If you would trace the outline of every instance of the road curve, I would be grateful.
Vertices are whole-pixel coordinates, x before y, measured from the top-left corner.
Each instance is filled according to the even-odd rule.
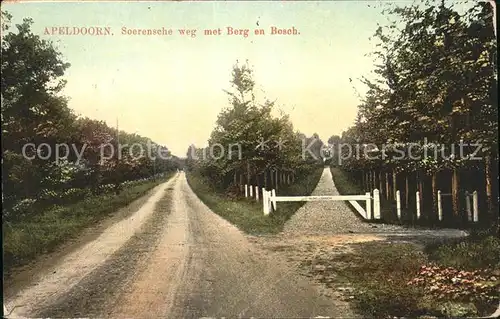
[[[164,184],[148,202],[149,207],[142,208],[127,221],[130,227],[121,229],[130,232],[120,248],[114,241],[114,251],[107,246],[114,233],[108,231],[94,241],[64,260],[48,276],[39,278],[35,283],[7,301],[8,309],[21,304],[12,314],[19,316],[39,317],[176,318],[223,317],[246,317],[299,318],[320,316],[337,318],[350,316],[337,307],[334,301],[325,297],[306,279],[296,274],[286,261],[278,256],[271,256],[250,243],[238,229],[214,213],[196,197],[188,185],[184,174],[180,173],[168,183]],[[132,221],[141,211],[143,219],[139,224]],[[115,224],[114,237],[124,237]]]

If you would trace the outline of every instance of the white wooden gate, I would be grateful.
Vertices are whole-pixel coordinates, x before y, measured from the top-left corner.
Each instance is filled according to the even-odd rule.
[[[263,211],[266,216],[273,210],[277,210],[277,202],[315,201],[348,201],[362,217],[368,220],[375,219],[380,219],[380,199],[379,192],[376,188],[373,192],[373,198],[368,192],[363,195],[348,195],[326,196],[277,196],[274,189],[270,191],[263,190]],[[356,201],[365,201],[366,210]],[[372,212],[372,199],[373,201],[373,215]]]

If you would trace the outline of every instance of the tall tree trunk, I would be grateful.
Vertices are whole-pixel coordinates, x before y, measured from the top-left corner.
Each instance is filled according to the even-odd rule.
[[[272,170],[270,171],[271,177],[271,189],[276,188],[276,180],[274,178],[275,174],[274,176],[274,171]]]
[[[371,186],[370,188],[371,182],[370,182],[371,180],[370,171],[369,169],[366,173],[366,177],[367,183],[366,185],[368,193],[369,192],[371,192]]]
[[[374,171],[370,170],[370,187],[369,185],[370,191],[373,190],[373,172]]]
[[[378,178],[379,180],[379,189],[380,193],[384,193],[383,186],[383,175],[382,170],[379,170]]]
[[[373,189],[376,189],[377,188],[376,177],[376,170],[373,170],[372,173],[373,178],[372,183]]]
[[[370,192],[372,191],[371,186],[371,172],[369,169],[367,172],[367,191]]]
[[[487,214],[487,218],[488,224],[491,224],[495,222],[495,215],[494,208],[495,210],[495,205],[493,202],[493,193],[492,189],[493,181],[493,175],[491,171],[491,158],[490,156],[486,156],[484,160],[484,169],[486,188],[486,198]]]
[[[459,169],[455,168],[452,173],[452,189],[451,193],[452,199],[452,205],[454,220],[455,218],[454,222],[461,222],[460,206],[459,189],[460,185],[459,176]]]
[[[406,208],[409,208],[409,197],[410,194],[409,189],[409,174],[408,171],[405,175],[405,204]]]
[[[437,177],[438,173],[436,172],[434,172],[432,176],[432,203],[433,219],[438,220],[439,220],[437,204],[438,204],[437,201]]]
[[[363,175],[365,176],[365,184],[363,186],[365,187],[365,191],[368,192],[370,191],[370,176],[368,172],[368,171],[364,172],[363,171]]]
[[[391,197],[395,200],[396,200],[397,184],[397,173],[395,168],[394,167],[392,175],[393,185],[393,197]]]
[[[366,175],[364,171],[361,171],[361,185],[363,185],[363,189],[366,193]]]
[[[276,187],[275,188],[277,192],[279,185],[279,171],[277,168],[275,174]]]
[[[246,166],[247,180],[246,179],[247,184],[251,184],[250,168],[250,164],[247,160]]]
[[[385,196],[387,200],[391,197],[388,196],[390,196],[389,179],[389,174],[387,171],[385,174],[385,186],[386,184],[385,191]]]
[[[268,171],[266,168],[264,171],[264,185],[266,190],[269,190],[268,185]]]

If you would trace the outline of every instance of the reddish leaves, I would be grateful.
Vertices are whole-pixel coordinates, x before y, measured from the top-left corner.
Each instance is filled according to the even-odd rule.
[[[408,285],[413,285],[423,287],[429,293],[441,300],[472,301],[484,301],[493,300],[498,297],[500,286],[500,277],[494,276],[491,270],[486,270],[466,271],[460,270],[450,267],[442,267],[432,264],[430,265],[423,265],[420,269],[415,278],[408,282]]]

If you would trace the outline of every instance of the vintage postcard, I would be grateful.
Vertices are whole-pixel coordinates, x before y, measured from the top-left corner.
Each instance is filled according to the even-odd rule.
[[[1,5],[1,61],[3,310],[5,318],[420,318],[494,317],[499,315],[500,249],[498,166],[498,83],[496,6],[494,1],[451,0],[397,1],[276,1],[4,1]]]

